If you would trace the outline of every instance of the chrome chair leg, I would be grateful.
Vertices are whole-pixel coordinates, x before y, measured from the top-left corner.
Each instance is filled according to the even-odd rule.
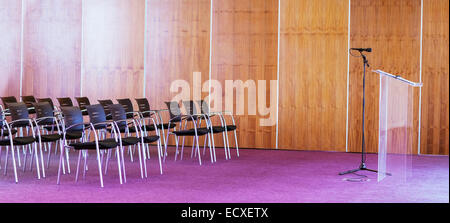
[[[81,160],[82,154],[82,150],[80,150],[79,153],[77,165],[76,175],[75,178],[75,182],[78,182],[79,170]],[[62,158],[63,156],[63,151],[61,151],[61,156]],[[63,161],[61,157],[61,162],[63,163]]]
[[[196,142],[198,157],[199,161],[199,165],[202,165],[200,151],[199,147],[199,143],[198,136],[195,137]]]
[[[120,153],[121,156],[116,159],[121,160],[122,163],[123,175],[124,182],[126,183],[126,172],[124,158],[124,151],[123,146],[121,149],[120,147],[120,151],[121,155]]]
[[[61,147],[60,154],[60,156],[58,168],[57,184],[58,186],[60,183],[60,178],[62,166],[63,160],[63,156],[65,147]]]
[[[116,147],[116,152],[118,167],[119,178],[120,184],[123,184],[122,173],[121,163],[120,158],[119,152],[120,148],[118,147]]]
[[[9,146],[7,146],[6,149],[6,154],[4,168],[4,175],[8,174],[7,173],[8,158],[9,152]],[[14,153],[12,150],[12,154],[14,160]]]
[[[138,145],[138,151],[139,163],[140,169],[141,179],[145,178],[144,177],[143,170],[142,157],[142,156],[141,152],[142,153],[140,145]]]
[[[65,149],[66,160],[67,164],[67,171],[69,175],[70,173],[70,168],[69,153],[69,148]],[[63,148],[63,144],[61,140],[60,142],[60,146],[61,150]],[[86,166],[87,171],[88,170],[88,166]],[[56,149],[56,143],[55,145],[55,151]]]
[[[161,140],[159,139],[157,143],[158,155],[159,160],[160,172],[161,176],[163,174],[162,165],[161,155],[162,153]]]
[[[11,149],[12,157],[13,167],[15,179],[15,182],[18,183],[18,179],[16,165],[15,156],[14,156],[15,154],[13,146]],[[6,172],[6,167],[5,170]],[[8,146],[7,148],[9,148]]]
[[[237,157],[239,157],[239,148],[238,143],[236,130],[234,130],[235,141],[236,149]]]
[[[101,162],[100,158],[101,159],[99,150],[97,148],[97,157],[98,169],[100,181],[100,184],[103,189],[104,186],[103,182],[102,167]]]

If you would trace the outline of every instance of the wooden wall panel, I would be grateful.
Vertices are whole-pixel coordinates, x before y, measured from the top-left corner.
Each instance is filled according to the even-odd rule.
[[[277,80],[277,41],[278,19],[278,0],[272,0],[261,1],[255,0],[214,0],[213,17],[212,70],[211,79],[219,81],[222,85],[222,110],[231,110],[226,105],[225,95],[231,96],[231,92],[225,93],[226,89],[225,80],[235,81],[240,80],[244,82],[248,81],[254,81],[258,93],[258,80],[262,80],[266,81],[266,106],[268,107],[270,103],[270,91],[276,94],[276,88],[270,90],[270,80]],[[270,126],[261,126],[260,123],[261,118],[268,118],[268,115],[262,116],[258,110],[256,101],[249,101],[248,90],[241,94],[234,89],[233,113],[236,114],[236,123],[238,127],[238,138],[239,146],[243,148],[275,148],[276,144],[276,125]],[[244,114],[238,115],[237,106],[238,97],[245,97],[244,102]],[[251,106],[256,106],[256,114],[250,114]],[[234,140],[229,143],[234,146]],[[219,140],[219,147],[222,140]],[[254,100],[259,100],[257,96]],[[272,117],[276,117],[274,113]]]
[[[209,79],[209,64],[210,16],[210,0],[147,0],[147,6],[148,10],[147,15],[147,36],[146,87],[145,94],[149,101],[153,109],[165,109],[166,106],[164,102],[172,100],[179,92],[170,92],[170,87],[173,82],[177,80],[182,80],[187,82],[190,87],[190,98],[193,95],[193,72],[201,72],[202,83]],[[201,94],[202,98],[208,95],[207,91]],[[168,115],[164,115],[164,120],[168,122]],[[190,138],[186,144],[191,144]],[[186,100],[190,99],[186,96]]]
[[[279,148],[286,149],[345,151],[346,128],[347,63],[348,33],[348,1],[323,0],[319,1],[313,0],[304,1],[290,0],[281,0],[280,74],[279,116]]]
[[[47,97],[76,96],[80,94],[80,72],[81,38],[81,1],[77,0],[25,0],[24,33],[23,37],[24,45],[24,61],[23,88],[22,95],[33,95],[36,97]]]
[[[368,152],[377,152],[378,146],[378,115],[379,109],[378,105],[379,93],[379,76],[369,71],[379,69],[394,74],[400,75],[405,78],[415,82],[419,82],[420,70],[420,32],[421,4],[420,0],[400,0],[396,1],[384,0],[375,1],[365,0],[351,0],[351,12],[350,47],[371,47],[374,52],[366,54],[369,61],[370,67],[366,75],[366,105],[365,126],[366,148]],[[361,151],[361,137],[362,133],[361,129],[362,117],[362,62],[361,58],[350,57],[349,115],[349,139],[348,151],[353,152],[357,152]],[[416,89],[414,97],[414,136],[417,140],[418,133],[418,107],[419,90]],[[416,139],[413,146],[413,153],[417,153],[417,141]]]
[[[21,14],[22,6],[21,1],[0,0],[0,31],[1,35],[0,54],[0,96],[14,96],[18,97],[20,94],[20,85],[21,37],[21,27],[22,21]]]
[[[144,57],[144,44],[145,0],[96,0],[94,1],[83,1],[83,63],[82,92],[83,96],[88,96],[92,104],[98,103],[97,99],[106,99],[129,98],[133,100],[137,97],[142,97],[143,93]]]
[[[449,154],[449,2],[445,0],[424,0],[423,13],[423,51],[422,74],[422,80],[424,85],[422,91],[422,108],[421,131],[421,154]]]
[[[201,72],[202,82],[209,80],[209,54],[210,0],[148,0],[147,29],[147,59],[146,96],[156,110],[166,108],[165,102],[170,100],[179,93],[170,92],[170,87],[173,81],[178,80],[183,80],[188,82],[192,89],[193,77],[193,72]],[[206,96],[208,92],[202,94]],[[191,97],[193,90],[191,89]]]

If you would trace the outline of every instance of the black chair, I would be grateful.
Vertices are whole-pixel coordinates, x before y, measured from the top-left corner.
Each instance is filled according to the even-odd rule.
[[[198,140],[199,136],[205,135],[209,134],[209,131],[204,129],[199,131],[197,128],[196,120],[200,117],[205,115],[183,115],[179,106],[178,102],[171,101],[173,102],[165,102],[168,108],[171,117],[169,121],[169,125],[174,122],[191,121],[193,124],[193,128],[189,129],[176,130],[171,133],[169,128],[168,131],[166,141],[167,142],[170,134],[174,135],[177,143],[176,146],[175,161],[179,152],[178,149],[178,137],[183,136],[190,136],[194,137],[193,146],[197,145],[196,146],[196,150],[198,154],[199,163],[201,166],[201,157],[200,153]],[[165,146],[165,153],[164,159],[166,158],[167,150],[167,143]],[[210,152],[212,155],[211,145],[210,143]],[[207,128],[209,128],[209,124],[207,121]]]
[[[136,118],[136,119],[140,119],[141,118],[141,114],[133,109],[133,105],[130,99],[126,98],[122,99],[117,99],[118,103],[122,105],[124,107],[126,114],[127,119]],[[142,123],[140,123],[143,130],[146,131],[154,131],[156,130],[154,125]],[[132,127],[128,130],[132,131],[136,131],[133,128],[135,127]]]
[[[0,146],[7,146],[5,166],[4,174],[6,175],[7,170],[9,146],[12,150],[13,169],[14,168],[15,180],[16,184],[18,181],[17,172],[17,168],[16,164],[14,146],[22,146],[24,154],[24,172],[26,168],[27,149],[31,150],[31,154],[30,169],[32,167],[33,155],[35,159],[37,175],[38,179],[41,179],[40,171],[38,154],[37,147],[37,142],[33,122],[29,117],[28,109],[24,103],[20,102],[21,103],[9,103],[8,107],[10,111],[12,121],[9,123],[5,120],[0,123],[5,123],[9,134],[7,139],[0,139]],[[20,136],[16,137],[12,136],[11,129],[16,128],[20,130]],[[40,150],[41,162],[43,168],[43,156],[42,151]],[[28,133],[27,135],[24,135],[24,131]],[[43,171],[43,175],[45,178],[45,171]],[[19,166],[21,165],[20,158],[19,161]],[[1,115],[3,120],[3,112]],[[27,130],[23,131],[25,127]],[[33,145],[33,148],[30,146]],[[19,150],[16,151],[19,153]]]
[[[2,106],[0,104],[0,112],[2,116],[1,117],[0,121],[3,122],[2,125],[2,127],[0,129],[0,138],[3,137],[7,137],[11,134],[13,135],[17,133],[17,130],[15,129],[11,129],[8,131],[4,122],[6,121],[5,116],[6,116],[5,111],[4,111]],[[1,146],[0,148],[0,158],[1,156]],[[1,165],[0,168],[1,170]]]
[[[127,119],[125,110],[123,106],[119,104],[115,104],[109,106],[115,124],[117,129],[121,132],[125,132],[125,137],[121,138],[121,142],[124,146],[128,146],[135,145],[139,142],[138,147],[139,158],[141,170],[141,177],[143,177],[142,172],[142,165],[143,163],[145,173],[145,177],[147,177],[146,159],[148,157],[145,151],[145,144],[156,142],[160,139],[159,135],[154,136],[150,136],[141,128],[140,124],[140,120],[131,119]],[[161,145],[159,140],[158,149],[160,169],[162,175],[161,152]],[[129,131],[131,124],[134,129],[138,130],[134,132],[135,136]],[[132,156],[131,148],[130,151],[130,156]],[[142,150],[140,149],[142,144]],[[142,152],[142,158],[140,157]]]
[[[116,133],[114,133],[114,138],[108,138],[100,139],[98,131],[110,124],[114,129],[114,123],[105,121],[104,112],[100,104],[99,107],[95,106],[87,106],[87,110],[91,121],[88,126],[83,121],[83,116],[81,110],[77,107],[62,107],[61,110],[65,119],[63,134],[63,141],[66,142],[67,133],[73,132],[74,133],[84,132],[89,129],[94,135],[94,141],[87,141],[85,136],[82,142],[69,143],[71,144],[64,146],[65,149],[72,148],[79,151],[76,176],[75,180],[78,181],[79,169],[82,153],[83,151],[87,153],[90,149],[96,151],[100,183],[103,188],[102,160],[103,160],[104,151],[116,148],[116,152],[119,169],[118,167],[120,182],[122,185],[122,177],[121,158],[119,146]],[[57,184],[60,184],[60,176],[63,159],[63,152],[61,149],[58,173]],[[84,174],[86,173],[87,161],[87,155],[85,156]],[[99,156],[101,152],[103,156]],[[96,122],[95,125],[92,121]]]
[[[61,151],[63,145],[62,140],[62,127],[59,122],[57,117],[54,116],[53,110],[51,106],[48,102],[42,102],[38,103],[34,103],[33,106],[36,110],[36,117],[34,120],[36,127],[40,147],[41,151],[42,149],[43,142],[45,147],[49,146],[48,147],[47,169],[49,168],[50,160],[51,155],[52,143],[55,143],[55,150],[57,150],[58,144]],[[66,152],[66,157],[67,163],[68,173],[70,173],[70,168],[68,152]],[[63,172],[65,175],[65,168],[63,165]],[[48,129],[51,129],[51,133],[49,133]],[[45,133],[44,130],[48,130]]]
[[[29,114],[35,114],[35,107],[34,109],[33,104],[37,102],[34,96],[30,95],[28,96],[23,96],[21,97],[23,102],[25,103],[29,111]]]
[[[161,114],[162,111],[168,111],[166,110],[151,110],[148,100],[145,98],[137,98],[139,99],[135,99],[138,105],[139,109],[139,113],[141,114],[141,118],[147,118],[153,116],[151,115],[155,115],[156,117],[157,124],[157,128],[161,130],[162,131],[162,135],[165,135],[165,130],[169,128],[176,128],[176,123],[172,123],[169,127],[169,123],[164,123]],[[153,131],[155,130],[153,126],[151,125],[149,126],[144,123],[144,125],[147,131]],[[163,138],[163,143],[165,147],[166,142],[164,136]]]
[[[59,102],[60,107],[73,107],[73,103],[70,97],[65,97],[61,98],[57,98],[58,104]]]
[[[223,141],[224,145],[225,159],[228,160],[228,156],[229,154],[227,145],[228,141],[225,132],[226,132],[226,128],[222,119],[221,116],[218,116],[221,124],[220,126],[214,126],[211,119],[213,116],[207,113],[206,113],[201,112],[202,116],[197,116],[200,118],[198,122],[198,129],[202,130],[206,130],[210,132],[211,139],[210,139],[209,143],[212,144],[213,152],[214,162],[216,162],[215,143],[214,138],[214,134],[218,134],[222,133]],[[197,109],[194,100],[189,100],[191,101],[183,101],[184,107],[185,107],[187,112],[191,115],[198,115]],[[201,127],[202,120],[206,120],[204,121],[209,124],[209,127]],[[204,149],[203,153],[205,153],[205,147],[204,145]],[[205,139],[205,145],[206,143],[206,137]],[[191,153],[191,158],[192,156],[192,151]]]
[[[50,98],[37,98],[37,102],[45,102],[49,103],[52,109],[55,110],[55,107],[52,99]]]
[[[104,109],[106,115],[106,119],[108,120],[112,120],[111,110],[110,112],[109,108],[110,107],[108,106],[113,104],[113,101],[109,99],[105,100],[98,100],[98,101],[102,106]]]
[[[78,106],[81,109],[83,116],[87,116],[88,114],[87,110],[86,109],[87,106],[91,105],[89,99],[86,97],[75,97],[76,102],[77,100]]]
[[[209,118],[215,116],[219,116],[222,123],[222,125],[225,129],[226,135],[225,133],[227,143],[228,151],[228,158],[232,159],[231,158],[231,155],[228,137],[228,132],[229,132],[233,131],[235,140],[235,145],[237,156],[238,158],[239,156],[239,149],[237,137],[237,131],[236,133],[237,128],[233,114],[230,112],[225,111],[219,112],[210,112],[209,107],[207,102],[203,100],[202,100],[197,101],[197,102],[201,109],[201,113],[204,114]],[[230,117],[231,121],[232,124],[227,124],[227,122],[226,117]]]
[[[15,96],[9,96],[7,97],[0,97],[2,101],[3,105],[2,110],[6,116],[7,116],[11,115],[9,113],[9,108],[8,104],[12,103],[16,103],[18,102]]]
[[[237,155],[239,158],[239,150],[236,129],[237,131],[237,126],[233,115],[232,112],[227,111],[215,112],[211,112],[209,111],[209,107],[207,102],[203,100],[196,102],[200,105],[202,114],[207,114],[208,117],[212,117],[212,116],[216,115],[220,116],[223,121],[223,124],[225,128],[227,143],[228,144],[229,158],[231,158],[230,149],[228,138],[228,133],[229,131],[233,131],[235,139],[235,146]],[[226,117],[230,117],[231,121],[232,124],[227,124],[227,122]]]
[[[125,110],[127,119],[130,119],[136,117],[134,116],[139,116],[138,112],[134,111],[132,103],[130,99],[126,98],[122,99],[117,99],[117,102],[123,106]]]

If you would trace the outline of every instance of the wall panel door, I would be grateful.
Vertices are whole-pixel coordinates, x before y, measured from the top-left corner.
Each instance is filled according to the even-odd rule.
[[[444,0],[423,0],[423,51],[422,74],[422,80],[424,85],[422,91],[422,108],[421,131],[421,154],[434,154],[449,155],[449,2]]]
[[[377,152],[378,146],[379,76],[370,71],[379,69],[392,74],[400,75],[404,78],[419,83],[420,69],[420,15],[421,5],[420,0],[400,0],[396,1],[384,0],[377,1],[363,0],[351,0],[351,12],[350,47],[371,47],[374,52],[366,54],[370,65],[366,74],[366,99],[365,134],[366,152]],[[363,67],[361,58],[350,57],[350,77],[349,100],[349,141],[348,152],[361,152],[362,99],[362,73]],[[418,107],[419,90],[415,88],[414,103],[414,137],[417,139],[418,133]],[[413,144],[413,153],[417,153],[417,140]]]
[[[231,110],[226,102],[226,97],[233,97],[232,105],[238,128],[238,139],[239,147],[248,148],[276,148],[276,122],[269,126],[261,126],[260,119],[268,119],[270,115],[262,115],[258,108],[258,103],[265,103],[263,107],[269,107],[271,102],[276,109],[276,100],[270,102],[270,92],[276,95],[276,87],[270,87],[270,80],[277,80],[277,56],[278,0],[259,1],[255,0],[214,0],[213,13],[212,70],[211,79],[216,80],[221,84],[222,92],[222,110]],[[259,80],[265,81],[265,100],[258,95],[253,100],[248,89],[242,92],[231,88],[226,89],[226,81],[254,82],[256,94],[262,86],[258,84]],[[234,139],[230,137],[230,145],[234,145]],[[242,115],[239,106],[244,106]],[[244,104],[238,104],[242,97]],[[218,140],[219,147],[222,140]],[[276,114],[272,114],[275,120]],[[219,102],[213,98],[214,101]]]
[[[135,97],[142,97],[143,93],[144,63],[144,46],[145,0],[96,0],[94,1],[83,1],[83,61],[82,92],[83,96],[89,97],[91,104],[98,103],[97,99],[106,99],[131,98],[133,102]]]
[[[20,84],[21,42],[22,6],[21,1],[0,0],[0,30],[2,42],[0,45],[0,96],[14,96],[18,97],[20,94]]]
[[[24,66],[22,95],[33,95],[36,97],[47,97],[76,96],[80,94],[80,71],[81,49],[81,0],[25,0],[24,31],[23,39],[24,43],[24,54],[23,59]]]
[[[279,149],[345,151],[346,127],[347,62],[348,34],[348,1],[316,0],[301,1],[293,0],[281,0],[280,67],[279,121]]]

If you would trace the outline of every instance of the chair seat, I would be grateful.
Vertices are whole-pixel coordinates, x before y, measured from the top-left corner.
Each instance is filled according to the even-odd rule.
[[[76,150],[96,150],[96,142],[94,141],[90,142],[88,142],[74,143],[70,144],[69,146],[73,147]],[[107,139],[103,140],[100,140],[98,144],[99,144],[99,149],[109,149],[117,147],[119,144],[114,140],[116,139]]]
[[[8,139],[0,139],[0,146],[10,146],[10,140]]]
[[[155,126],[152,124],[147,124],[149,125],[145,125],[145,130],[148,131],[155,131]],[[169,124],[167,123],[163,123],[165,124],[158,124],[157,127],[158,129],[162,129],[164,126],[164,129],[168,129],[169,128]],[[128,129],[130,133],[135,133],[136,131],[135,127],[133,126],[129,126]],[[176,126],[176,124],[175,123],[171,123],[170,126],[170,128],[175,128]],[[126,132],[126,128],[121,128],[120,131],[121,133],[125,133]],[[141,128],[144,129],[144,126]],[[110,131],[110,130],[111,129],[107,130]]]
[[[13,139],[13,141],[14,145],[27,145],[32,143],[36,141],[34,137],[28,136],[24,137],[17,137]]]
[[[49,134],[47,135],[41,135],[41,142],[54,142],[62,138],[62,136],[58,134]]]
[[[155,126],[152,124],[148,124],[150,125],[145,125],[146,132],[147,131],[155,131]],[[158,129],[163,129],[161,128],[168,129],[169,127],[169,123],[163,123],[165,124],[160,124],[156,125]],[[170,128],[175,128],[176,126],[176,124],[175,123],[171,123],[170,126]]]
[[[130,133],[134,133],[136,132],[136,128],[135,130],[134,126],[130,126],[129,128],[128,126],[128,132]],[[119,127],[119,131],[122,133],[126,133],[127,132],[125,127],[121,127],[120,129]],[[108,130],[106,131],[111,132],[111,128],[110,127],[106,129]]]
[[[213,133],[221,133],[225,131],[225,127],[219,126],[214,126],[212,127]],[[206,131],[210,132],[210,128],[209,128],[203,127],[205,128],[199,128],[196,130],[208,130]]]
[[[7,129],[3,129],[3,135],[0,136],[9,136],[9,133]],[[17,133],[17,130],[15,129],[11,129],[11,135],[13,135]]]
[[[159,124],[158,127],[160,129],[162,129],[163,126],[165,128],[163,129],[174,128],[176,127],[176,124],[174,123],[170,123],[170,127],[169,128],[169,123],[165,123],[163,124]]]
[[[82,137],[82,132],[67,132],[66,135],[66,140],[70,140],[79,139]]]
[[[237,129],[237,126],[235,125],[227,125],[226,128],[227,126],[227,131],[233,131]]]
[[[143,137],[144,141],[144,143],[150,143],[155,142],[159,140],[159,136],[153,135],[151,136],[147,136]]]
[[[187,130],[180,130],[172,132],[174,134],[178,136],[195,136],[195,129],[189,129]],[[198,129],[197,130],[197,135],[204,135],[209,133],[209,131],[205,128],[200,128]]]
[[[51,130],[56,131],[58,130],[58,129],[56,125],[50,125],[48,126],[47,126],[42,127],[48,131],[53,131]],[[61,125],[59,125],[59,129],[62,130],[63,130],[63,129]]]
[[[140,139],[136,137],[125,137],[123,138],[122,139],[122,145],[124,146],[128,146],[138,144],[140,141]]]

